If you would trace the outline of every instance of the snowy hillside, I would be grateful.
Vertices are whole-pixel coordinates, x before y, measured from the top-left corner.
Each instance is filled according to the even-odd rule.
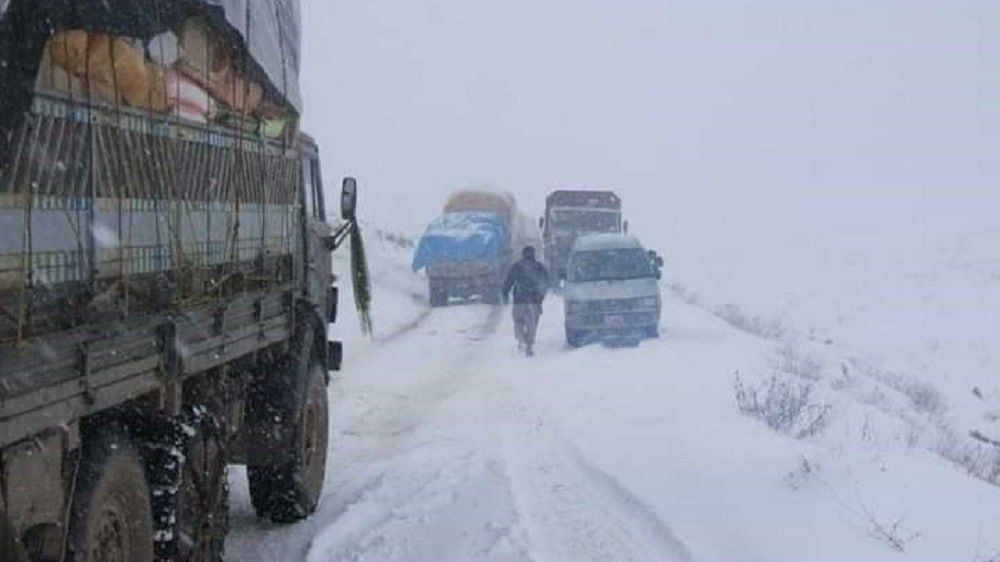
[[[1000,489],[968,474],[962,463],[979,466],[994,458],[987,448],[972,462],[963,424],[983,422],[978,415],[963,417],[959,399],[976,375],[955,375],[954,384],[928,380],[928,370],[896,371],[897,348],[918,353],[924,347],[861,347],[879,340],[841,341],[838,326],[863,324],[895,309],[825,301],[844,316],[829,316],[820,308],[787,306],[757,317],[756,307],[767,303],[694,297],[699,288],[667,282],[662,338],[634,348],[569,350],[563,342],[560,300],[547,300],[537,359],[528,361],[515,353],[509,310],[476,305],[429,310],[424,279],[409,272],[410,249],[371,230],[368,238],[375,284],[375,338],[363,340],[347,305],[337,332],[347,340],[348,363],[331,385],[331,444],[326,495],[315,518],[293,527],[275,527],[253,517],[241,473],[232,473],[234,533],[229,540],[229,560],[386,561],[670,560],[725,561],[988,561],[1000,553]],[[965,262],[958,256],[924,279],[972,283],[989,280],[957,273]],[[884,288],[909,277],[910,269],[885,264]],[[992,387],[980,384],[985,403]]]

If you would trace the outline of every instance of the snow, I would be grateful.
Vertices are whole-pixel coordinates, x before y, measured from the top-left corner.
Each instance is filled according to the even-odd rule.
[[[895,439],[894,430],[904,435],[921,411],[863,375],[851,386],[827,364],[840,352],[821,342],[803,341],[828,351],[807,361],[784,343],[736,329],[707,306],[670,290],[665,293],[663,336],[634,348],[589,347],[570,351],[563,342],[561,300],[547,300],[535,359],[516,355],[509,309],[475,305],[428,310],[423,279],[408,269],[409,250],[377,237],[370,245],[375,294],[375,339],[364,341],[347,311],[336,330],[348,342],[345,369],[331,382],[331,446],[325,494],[318,513],[300,524],[281,528],[254,518],[241,471],[233,471],[232,532],[226,553],[229,560],[380,561],[755,561],[896,561],[987,560],[1000,550],[1000,492],[917,440]],[[735,373],[750,382],[776,371],[815,384],[817,399],[832,404],[832,420],[820,435],[802,440],[776,431],[738,410],[733,389]],[[876,391],[885,400],[861,400]]]
[[[605,234],[590,234],[579,236],[574,243],[573,250],[577,252],[590,251],[622,249],[641,249],[642,245],[635,237],[618,234]]]

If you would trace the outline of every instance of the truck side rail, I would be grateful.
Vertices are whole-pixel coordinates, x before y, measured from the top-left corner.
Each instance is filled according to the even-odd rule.
[[[7,227],[0,235],[0,345],[93,322],[139,314],[153,314],[227,294],[289,282],[302,274],[292,265],[302,246],[299,217],[301,212],[299,147],[235,131],[196,124],[133,109],[89,104],[40,93],[12,139],[11,149],[0,160],[0,221]]]
[[[291,337],[294,323],[291,286],[285,286],[283,290],[241,295],[229,301],[196,307],[175,315],[135,318],[119,323],[93,326],[37,338],[22,346],[0,349],[0,448],[34,435],[48,427],[62,424],[147,395],[164,400],[189,377],[226,364],[261,349],[286,341]]]

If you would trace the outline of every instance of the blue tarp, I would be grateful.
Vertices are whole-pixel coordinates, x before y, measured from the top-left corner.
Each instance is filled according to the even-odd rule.
[[[440,263],[451,262],[492,260],[500,258],[507,249],[507,230],[500,216],[492,213],[472,212],[446,213],[433,221],[428,227],[415,252],[412,265],[414,271]]]

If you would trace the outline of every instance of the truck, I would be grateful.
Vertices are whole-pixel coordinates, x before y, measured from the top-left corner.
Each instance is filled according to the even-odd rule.
[[[442,214],[430,223],[415,250],[412,269],[416,272],[425,269],[428,280],[429,301],[432,307],[446,306],[452,298],[468,300],[476,296],[488,304],[500,304],[503,279],[516,251],[525,245],[539,244],[540,238],[531,220],[519,211],[514,197],[509,192],[481,189],[466,189],[452,194],[446,202]]]
[[[313,514],[321,494],[326,466],[329,372],[340,368],[343,347],[328,337],[329,325],[336,320],[338,293],[331,267],[331,254],[356,227],[357,181],[344,179],[339,225],[326,212],[318,146],[296,126],[301,107],[298,85],[299,5],[294,0],[216,0],[188,1],[75,0],[71,2],[0,1],[0,314],[0,561],[221,561],[228,524],[228,465],[245,464],[253,507],[259,516],[286,524]]]
[[[566,190],[558,190],[551,193],[546,199],[545,216],[538,222],[543,229],[545,263],[553,278],[557,283],[566,279],[567,260],[578,235],[591,233],[620,233],[628,231],[628,223],[622,219],[622,200],[612,191]]]

